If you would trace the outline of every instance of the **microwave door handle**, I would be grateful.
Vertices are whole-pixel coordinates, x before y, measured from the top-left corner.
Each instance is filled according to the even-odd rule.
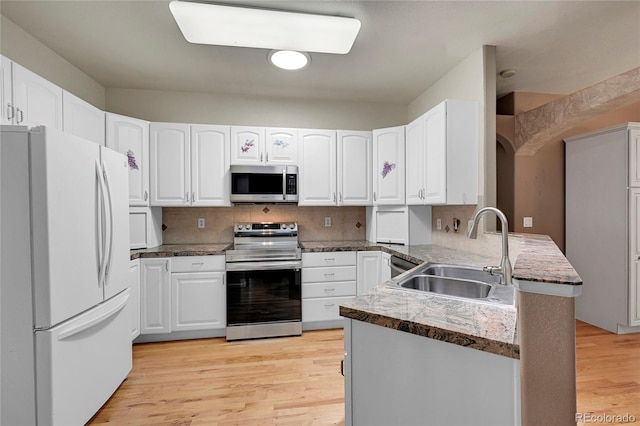
[[[283,195],[283,200],[286,200],[286,167],[283,167],[282,176],[282,190],[283,192],[282,197]]]

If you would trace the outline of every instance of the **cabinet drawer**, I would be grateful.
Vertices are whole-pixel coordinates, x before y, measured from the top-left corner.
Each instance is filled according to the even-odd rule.
[[[336,297],[326,298],[308,299],[302,301],[302,322],[337,320],[344,318],[339,315],[339,305],[345,303],[354,297],[353,295],[349,297]]]
[[[312,253],[302,253],[302,263],[303,267],[337,266],[347,266],[356,264],[356,251],[351,252],[334,252]]]
[[[171,258],[171,269],[173,273],[180,272],[196,272],[219,271],[225,271],[225,256],[219,255],[213,256],[184,256]]]
[[[302,283],[319,282],[347,281],[356,280],[356,265],[353,266],[345,266],[325,268],[318,267],[318,268],[302,268]]]
[[[302,286],[302,299],[311,298],[322,298],[338,296],[356,296],[356,281],[348,281],[346,282],[316,283],[304,283]]]

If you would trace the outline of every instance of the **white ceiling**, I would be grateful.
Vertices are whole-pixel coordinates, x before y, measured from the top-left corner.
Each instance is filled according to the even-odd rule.
[[[286,71],[275,69],[267,63],[267,50],[189,44],[183,37],[169,11],[168,0],[139,1],[65,1],[1,0],[0,13],[32,35],[107,88],[127,88],[230,93],[313,99],[347,100],[407,104],[460,62],[483,45],[496,45],[497,71],[509,68],[518,69],[516,76],[507,80],[496,76],[498,96],[517,91],[566,94],[640,66],[640,1],[389,1],[228,1],[220,3],[355,17],[361,21],[362,27],[351,52],[346,55],[312,54],[312,65],[301,71]]]

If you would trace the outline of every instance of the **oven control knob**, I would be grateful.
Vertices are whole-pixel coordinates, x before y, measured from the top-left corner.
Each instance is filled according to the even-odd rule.
[[[289,223],[289,228],[291,229],[295,229],[295,225],[296,224],[292,223],[290,225]]]
[[[283,223],[282,225],[281,223],[281,229],[285,230],[287,229],[287,225]]]
[[[241,224],[237,224],[236,227],[238,230],[242,230],[243,229],[243,225]]]
[[[246,224],[245,227],[246,230],[250,230],[251,229],[251,225],[250,224]]]

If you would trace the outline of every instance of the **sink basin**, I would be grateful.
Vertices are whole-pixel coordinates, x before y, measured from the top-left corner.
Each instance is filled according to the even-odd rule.
[[[478,299],[487,298],[493,286],[486,283],[464,279],[430,275],[417,274],[399,282],[398,285],[403,288],[417,290],[458,297]]]
[[[488,272],[484,271],[482,268],[462,265],[436,264],[428,264],[427,266],[419,270],[418,274],[431,275],[441,277],[454,278],[466,280],[478,281],[491,284],[498,284],[500,281],[500,276],[492,275]]]

